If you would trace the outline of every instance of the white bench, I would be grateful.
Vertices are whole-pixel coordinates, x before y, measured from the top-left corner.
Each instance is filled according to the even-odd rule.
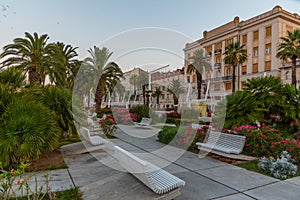
[[[101,137],[97,135],[93,136],[90,135],[90,133],[89,129],[85,128],[86,127],[81,127],[80,129],[80,133],[83,138],[91,144],[94,145],[100,145],[108,143],[106,140]]]
[[[211,131],[208,136],[207,142],[205,143],[201,143],[197,142],[196,145],[198,145],[198,149],[201,150],[207,150],[205,149],[216,150],[221,152],[236,154],[240,154],[242,151],[245,143],[246,137],[244,136],[223,133],[217,132],[213,132]]]
[[[163,194],[180,187],[185,185],[185,181],[184,181],[173,175],[150,163],[146,161],[141,159],[127,151],[115,145],[115,156],[121,166],[136,177],[157,194]]]
[[[151,128],[150,123],[151,125],[152,119],[153,118],[147,118],[143,117],[141,121],[142,122],[136,123],[134,123],[136,126],[141,127]]]

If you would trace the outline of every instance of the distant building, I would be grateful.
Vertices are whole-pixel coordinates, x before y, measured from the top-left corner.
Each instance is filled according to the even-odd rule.
[[[174,106],[173,96],[172,95],[168,90],[173,80],[178,80],[182,83],[185,88],[186,85],[184,79],[184,68],[180,69],[178,69],[174,71],[164,72],[154,72],[151,76],[151,90],[154,91],[155,91],[155,87],[159,87],[163,94],[162,95],[160,98],[160,103],[159,108],[170,108]],[[152,105],[156,105],[156,98],[153,98],[152,96]]]
[[[291,83],[291,63],[285,63],[276,57],[278,46],[281,41],[280,37],[286,37],[288,31],[292,31],[300,28],[300,18],[298,14],[285,11],[280,6],[276,6],[271,10],[247,20],[243,21],[240,21],[239,17],[235,17],[233,21],[218,27],[212,30],[203,32],[203,38],[185,45],[184,51],[185,59],[185,73],[188,66],[191,62],[191,58],[197,49],[204,48],[210,56],[213,70],[210,72],[205,72],[203,75],[203,86],[204,88],[210,78],[212,85],[214,91],[223,91],[227,94],[231,93],[232,85],[232,67],[224,63],[224,54],[226,46],[233,42],[240,41],[240,43],[245,45],[248,55],[247,62],[244,63],[239,67],[240,83],[236,77],[236,88],[241,89],[246,80],[256,77],[261,77],[265,75],[269,76],[270,75],[281,78],[284,83]],[[196,74],[191,75],[187,74],[186,81],[191,83],[193,90],[196,90]],[[297,77],[300,78],[300,63],[297,61]],[[298,80],[297,84],[300,85],[300,81]],[[238,78],[238,68],[236,74]]]

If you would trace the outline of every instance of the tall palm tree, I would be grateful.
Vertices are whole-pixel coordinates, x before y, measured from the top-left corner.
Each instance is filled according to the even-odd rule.
[[[129,80],[130,84],[132,84],[134,87],[134,95],[136,92],[137,83],[138,79],[138,75],[134,74],[130,76]]]
[[[224,53],[225,57],[224,60],[225,64],[229,64],[232,65],[232,92],[235,92],[235,88],[236,72],[236,67],[240,64],[244,63],[247,59],[247,52],[245,48],[244,49],[245,45],[241,45],[240,42],[233,42],[225,48],[225,52]]]
[[[76,51],[78,47],[73,47],[70,45],[65,45],[65,44],[61,42],[57,42],[52,44],[53,49],[52,54],[52,67],[50,68],[49,75],[50,81],[55,83],[56,85],[61,86],[66,86],[70,88],[72,88],[74,83],[75,76],[76,76],[81,64],[81,62],[77,59],[76,58],[78,55]],[[60,72],[64,71],[64,73]]]
[[[160,89],[159,87],[155,87],[155,89],[153,93],[153,97],[156,97],[156,102],[158,106],[159,104],[159,99],[160,97],[163,93]]]
[[[174,105],[177,105],[178,105],[179,97],[181,93],[182,95],[185,91],[185,89],[181,82],[178,80],[173,80],[171,83],[169,89],[168,87],[168,92],[172,94],[173,95]],[[176,112],[178,107],[174,106],[174,111]]]
[[[298,29],[297,29],[292,32],[288,31],[288,36],[286,37],[281,37],[282,42],[279,45],[278,52],[276,56],[282,60],[287,60],[288,58],[291,59],[292,63],[291,70],[292,68],[292,85],[296,86],[296,62],[297,60],[300,56],[300,30]]]
[[[85,75],[90,76],[90,77],[96,86],[95,96],[96,108],[96,113],[100,114],[101,105],[102,103],[102,99],[104,96],[109,87],[109,85],[123,77],[123,73],[119,66],[114,62],[108,62],[112,54],[108,49],[104,47],[101,49],[98,47],[94,46],[94,48],[88,50],[90,57],[85,58],[82,65],[85,68],[87,68],[86,72],[87,74]]]
[[[198,92],[197,99],[201,99],[201,95],[202,79],[202,75],[205,68],[205,71],[211,71],[212,69],[211,65],[208,61],[209,56],[206,55],[203,49],[198,49],[192,57],[192,64],[189,65],[187,69],[187,73],[192,74],[190,73],[194,72],[196,73],[197,81],[197,88]]]
[[[46,74],[49,69],[51,65],[51,57],[50,59],[51,51],[51,45],[46,43],[49,38],[47,34],[44,34],[40,36],[35,32],[32,36],[29,32],[25,32],[25,38],[18,38],[14,39],[14,44],[9,44],[3,47],[3,51],[0,55],[0,58],[5,58],[6,59],[2,62],[2,66],[7,67],[14,66],[22,70],[26,73],[29,72],[29,82],[32,83],[36,82],[39,84],[43,84],[45,81]]]
[[[146,87],[147,87],[149,82],[149,78],[147,73],[143,71],[141,71],[138,77],[137,83],[137,87],[141,89],[142,89],[143,103],[144,105],[148,104],[146,102]]]

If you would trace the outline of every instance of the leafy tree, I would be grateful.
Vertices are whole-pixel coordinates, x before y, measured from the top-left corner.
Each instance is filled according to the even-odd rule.
[[[181,93],[182,95],[185,91],[185,89],[181,82],[178,80],[172,80],[172,81],[168,90],[168,92],[169,92],[173,95],[174,105],[179,105],[178,104],[178,100]],[[177,107],[175,106],[174,107],[174,111],[177,111]]]
[[[192,56],[192,64],[189,65],[187,69],[187,73],[192,74],[190,73],[194,72],[196,73],[197,81],[197,88],[198,92],[197,99],[201,99],[201,95],[202,79],[202,75],[204,72],[204,68],[206,72],[207,71],[211,71],[212,69],[211,65],[208,61],[209,56],[206,55],[203,49],[200,49],[195,52],[194,56]]]
[[[44,34],[40,36],[35,32],[32,36],[29,32],[25,32],[25,38],[18,38],[14,39],[14,44],[9,44],[3,47],[3,51],[0,55],[0,58],[5,59],[1,64],[5,67],[9,67],[14,66],[19,69],[20,69],[25,73],[29,72],[29,81],[31,84],[35,82],[41,84],[45,84],[45,78],[47,73],[50,69],[51,65],[51,53],[52,49],[50,44],[46,44],[49,38],[47,34]]]
[[[300,30],[298,29],[297,29],[292,32],[289,32],[288,30],[288,36],[286,37],[281,37],[282,42],[279,45],[278,51],[276,56],[282,60],[286,61],[287,59],[291,59],[292,63],[291,70],[292,68],[292,83],[296,88],[296,62],[297,60],[300,56]]]
[[[104,47],[101,49],[98,47],[94,46],[94,48],[89,50],[90,57],[85,58],[82,65],[84,69],[85,67],[86,69],[85,73],[86,72],[85,76],[87,76],[92,79],[93,82],[96,87],[95,97],[96,107],[96,113],[100,115],[101,103],[102,105],[102,100],[109,86],[109,85],[123,77],[123,73],[119,66],[114,62],[108,62],[108,61],[112,54],[108,49]]]
[[[232,92],[235,92],[235,88],[236,72],[236,67],[240,64],[244,63],[247,59],[247,52],[245,48],[245,45],[241,45],[240,42],[233,42],[225,48],[225,52],[224,53],[225,57],[224,60],[225,64],[229,64],[232,65]]]
[[[153,93],[153,97],[156,97],[156,102],[158,106],[159,104],[159,99],[160,97],[163,93],[160,89],[159,87],[155,87],[155,89]]]

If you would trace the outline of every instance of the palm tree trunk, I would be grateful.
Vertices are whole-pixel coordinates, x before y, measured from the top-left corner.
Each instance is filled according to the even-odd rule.
[[[40,85],[41,79],[40,81],[40,77],[37,71],[36,72],[36,68],[31,68],[29,71],[29,80],[30,84],[35,83],[39,83]]]
[[[96,91],[95,96],[95,100],[96,104],[95,109],[97,114],[100,115],[101,111],[101,107],[103,95],[102,87],[101,86],[100,81],[99,81]],[[102,117],[101,115],[100,117]]]
[[[157,105],[159,105],[159,94],[157,97]]]
[[[173,92],[174,106],[174,112],[177,112],[178,107],[174,105],[178,105],[178,98]]]
[[[235,74],[236,68],[236,63],[232,63],[233,70],[232,75],[232,93],[236,92],[235,91],[235,86],[236,72]]]
[[[292,57],[292,64],[291,68],[292,72],[292,86],[293,84],[296,88],[296,57]]]
[[[145,93],[146,85],[143,85],[142,87],[142,91],[143,95],[142,93],[143,97],[143,104],[146,105],[146,100],[145,95],[146,97]]]
[[[197,86],[198,94],[197,99],[201,99],[201,91],[202,87],[201,89],[202,83],[202,76],[200,72],[196,71],[197,81]]]

